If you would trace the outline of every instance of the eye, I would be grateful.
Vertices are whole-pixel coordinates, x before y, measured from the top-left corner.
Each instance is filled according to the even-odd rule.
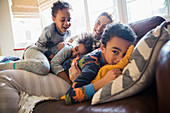
[[[99,26],[101,24],[99,20],[98,19],[97,23]]]
[[[68,22],[72,21],[70,20],[72,19],[68,19]]]
[[[102,25],[103,30],[105,27],[106,29],[106,24]]]
[[[112,52],[117,55],[119,54],[119,52],[115,50],[112,51]]]
[[[65,19],[62,19],[61,22],[65,22]]]
[[[76,53],[78,50],[78,46],[76,46],[75,49]]]
[[[125,52],[123,55],[123,58],[126,54]]]

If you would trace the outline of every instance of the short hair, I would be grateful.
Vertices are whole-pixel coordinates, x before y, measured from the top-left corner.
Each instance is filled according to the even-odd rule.
[[[80,44],[84,44],[86,51],[86,53],[88,53],[92,51],[93,47],[92,48],[93,43],[94,35],[90,33],[81,33],[81,36],[77,39],[77,43]]]
[[[97,21],[99,17],[104,16],[106,16],[112,23],[113,21],[113,15],[112,14],[107,12],[102,12],[104,13],[101,13],[98,17],[96,21]]]
[[[71,5],[67,2],[66,2],[59,0],[56,2],[52,4],[54,5],[50,8],[52,9],[51,13],[54,18],[55,16],[55,15],[59,10],[66,9],[72,9]]]
[[[112,22],[112,23],[109,24],[106,28],[102,36],[101,43],[104,44],[105,48],[107,43],[110,39],[111,40],[112,37],[116,37],[115,36],[131,42],[134,44],[135,41],[137,36],[136,35],[132,29],[127,25],[119,23],[116,23],[116,24]]]

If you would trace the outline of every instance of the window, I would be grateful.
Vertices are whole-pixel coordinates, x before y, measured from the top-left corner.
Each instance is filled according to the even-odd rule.
[[[22,48],[27,46],[30,45],[34,44],[38,39],[42,31],[40,25],[41,27],[40,23],[40,19],[38,18],[13,18],[13,32],[14,36],[15,48]]]
[[[70,3],[73,9],[71,23],[72,25],[70,29],[71,31],[72,36],[79,34],[82,32],[92,32],[95,21],[100,14],[105,11],[112,13],[115,15],[115,19],[123,23],[130,23],[136,21],[156,15],[165,17],[166,19],[170,19],[170,0],[64,0]],[[51,7],[41,10],[39,18],[13,18],[14,27],[13,28],[16,48],[19,47],[24,47],[27,45],[35,43],[38,39],[44,27],[51,24],[52,23],[51,14]],[[53,1],[57,1],[55,0],[48,0],[50,4]],[[34,12],[35,14],[38,12]],[[32,0],[35,1],[37,0]]]
[[[146,17],[150,17],[155,15],[160,16],[167,16],[168,14],[167,0],[126,0],[127,8],[128,18],[128,22],[131,22],[146,18]]]
[[[70,28],[72,36],[79,34],[80,32],[84,32],[88,31],[87,26],[88,22],[87,24],[86,17],[85,8],[84,4],[84,0],[66,0],[71,4],[73,11],[71,17],[71,26]]]

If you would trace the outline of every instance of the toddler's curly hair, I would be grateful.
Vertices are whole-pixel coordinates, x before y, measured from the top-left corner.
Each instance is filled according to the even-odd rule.
[[[93,45],[94,35],[90,33],[82,33],[80,37],[78,38],[77,43],[80,44],[84,44],[86,51],[86,53],[88,53],[92,51],[93,47],[92,48]]]

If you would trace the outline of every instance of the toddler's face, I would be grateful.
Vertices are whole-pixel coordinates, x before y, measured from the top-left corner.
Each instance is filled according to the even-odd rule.
[[[61,10],[60,10],[57,12],[55,17],[52,17],[52,18],[56,25],[56,27],[59,32],[59,33],[64,34],[71,25],[71,23],[70,10],[68,9],[63,9]]]
[[[78,56],[83,55],[86,53],[86,49],[84,45],[85,44],[80,44],[76,46],[72,49],[72,56],[70,57],[74,58]]]
[[[118,37],[112,37],[107,43],[105,48],[103,44],[101,44],[101,49],[103,58],[105,63],[107,64],[114,65],[118,63],[125,55],[127,50],[129,47],[131,43],[131,42],[128,41]]]
[[[100,16],[97,20],[94,26],[93,32],[96,38],[99,40],[101,39],[101,36],[107,24],[111,23],[110,19],[109,19],[105,16]]]

